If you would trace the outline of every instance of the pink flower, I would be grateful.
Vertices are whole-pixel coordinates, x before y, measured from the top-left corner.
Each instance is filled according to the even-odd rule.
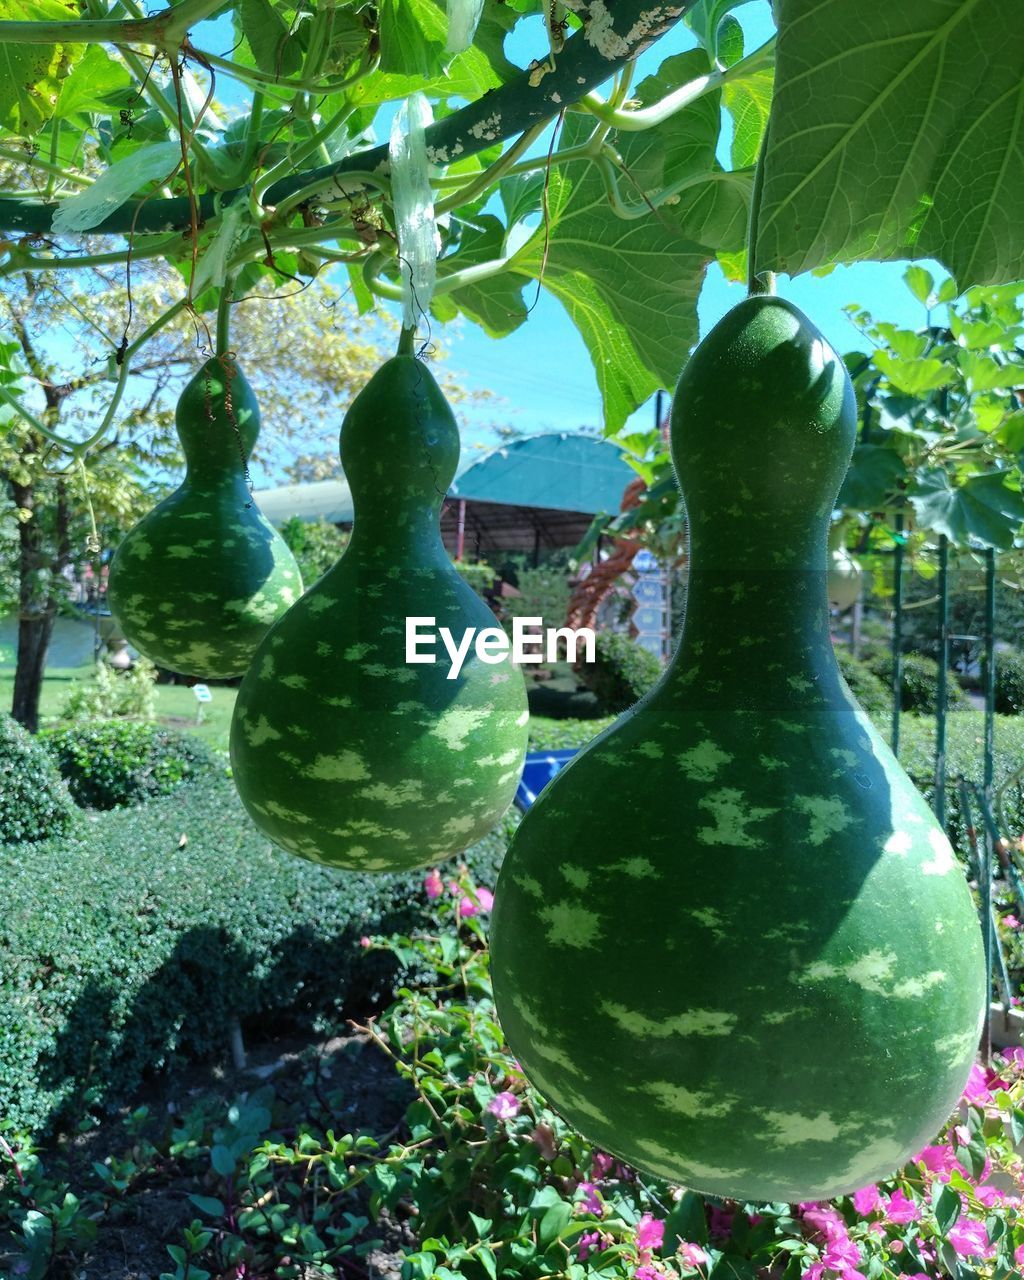
[[[1014,1261],[1019,1265],[1024,1266],[1024,1243],[1015,1249],[1014,1256]]]
[[[989,1185],[977,1185],[974,1190],[975,1195],[978,1201],[986,1207],[990,1207],[1001,1204],[1003,1199],[1003,1194],[999,1188]]]
[[[846,1239],[838,1239],[830,1240],[820,1260],[830,1269],[842,1272],[851,1268],[860,1262],[862,1258],[859,1246],[847,1237]]]
[[[603,1179],[608,1177],[612,1170],[614,1162],[613,1157],[605,1153],[599,1151],[595,1151],[592,1156],[591,1169],[591,1174],[594,1179]]]
[[[637,1249],[642,1253],[648,1254],[652,1249],[660,1248],[663,1242],[665,1225],[663,1221],[654,1219],[651,1214],[645,1213],[640,1219],[636,1229],[635,1237]]]
[[[426,876],[423,883],[426,894],[429,899],[434,900],[441,896],[444,890],[444,886],[437,868],[432,868]]]
[[[581,1204],[585,1209],[594,1215],[599,1217],[603,1215],[604,1209],[603,1203],[595,1185],[590,1182],[581,1182],[578,1189],[584,1194]]]
[[[919,1272],[915,1273],[901,1273],[899,1280],[931,1280],[933,1279],[923,1272]]]
[[[481,912],[490,912],[493,907],[494,900],[491,891],[481,887],[475,890],[476,902],[468,894],[461,897],[459,903],[459,913],[464,917],[474,916]]]
[[[1003,925],[1012,929],[1019,929],[1022,927],[1021,922],[1016,916],[1010,914],[1003,917],[1002,920]]]
[[[487,1110],[499,1119],[504,1120],[512,1119],[519,1113],[520,1107],[519,1099],[512,1093],[507,1090],[496,1094],[487,1105]]]
[[[677,1251],[682,1261],[690,1267],[698,1267],[707,1263],[708,1255],[699,1245],[689,1242],[681,1242]]]
[[[955,1170],[960,1172],[966,1176],[966,1171],[956,1159],[950,1147],[943,1144],[927,1146],[913,1158],[915,1162],[923,1163],[926,1169],[937,1175],[945,1174],[948,1181],[948,1174]]]
[[[846,1224],[837,1210],[828,1204],[819,1204],[815,1202],[805,1202],[799,1206],[803,1211],[803,1220],[807,1223],[816,1231],[825,1236],[826,1240],[841,1239],[846,1239],[848,1235]]]
[[[370,937],[364,935],[359,939],[359,944],[361,948],[368,948],[372,945]]]
[[[733,1213],[716,1205],[707,1204],[709,1232],[711,1236],[717,1239],[727,1239],[732,1231]]]
[[[823,1263],[819,1262],[812,1264],[803,1274],[802,1280],[824,1280],[825,1267]]]
[[[580,1237],[577,1246],[578,1257],[582,1261],[586,1259],[591,1252],[598,1252],[601,1248],[601,1233],[596,1231],[583,1233]]]
[[[872,1184],[855,1192],[851,1198],[855,1209],[860,1216],[866,1216],[878,1209],[880,1202],[880,1197],[877,1185]]]
[[[992,1102],[993,1096],[989,1089],[986,1074],[980,1065],[975,1063],[972,1067],[962,1096],[967,1102],[982,1105]]]
[[[648,1263],[643,1263],[636,1268],[633,1273],[634,1280],[662,1280],[662,1275],[656,1268]]]
[[[947,1239],[959,1256],[978,1256],[984,1258],[993,1256],[996,1250],[990,1245],[986,1228],[984,1224],[968,1218],[960,1218],[947,1234]]]
[[[906,1196],[902,1190],[897,1188],[889,1198],[881,1203],[883,1212],[888,1221],[896,1225],[902,1225],[919,1219],[921,1215],[921,1209],[914,1200]]]

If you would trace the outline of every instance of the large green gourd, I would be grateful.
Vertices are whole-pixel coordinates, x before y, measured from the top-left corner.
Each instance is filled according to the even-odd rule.
[[[129,641],[154,663],[183,674],[204,678],[226,678],[243,674],[268,626],[296,600],[303,591],[299,569],[287,545],[253,503],[245,481],[245,465],[260,430],[259,408],[251,388],[230,357],[210,358],[184,389],[176,407],[176,426],[187,463],[186,477],[178,489],[143,518],[124,538],[111,561],[107,595],[111,611]]]
[[[850,456],[856,419],[853,391],[840,358],[798,309],[778,298],[755,297],[738,304],[699,345],[680,378],[672,413],[672,453],[689,516],[690,576],[683,638],[661,681],[563,770],[524,817],[500,872],[491,932],[494,990],[502,1026],[527,1075],[563,1116],[596,1143],[648,1172],[708,1193],[758,1201],[807,1201],[852,1191],[890,1173],[931,1139],[955,1105],[974,1057],[986,993],[980,931],[964,876],[932,813],[842,682],[829,641],[825,541],[833,502]]]
[[[397,870],[434,863],[467,847],[489,830],[511,803],[525,754],[527,708],[523,675],[508,660],[489,666],[470,654],[457,679],[447,679],[451,664],[440,641],[437,664],[409,664],[405,655],[406,617],[431,617],[461,640],[464,629],[496,627],[494,615],[452,567],[439,536],[439,512],[458,462],[460,437],[450,408],[429,370],[411,355],[399,354],[383,365],[351,404],[342,427],[339,450],[355,504],[354,534],[342,557],[267,634],[239,691],[231,732],[233,774],[240,796],[257,825],[282,848],[322,863],[358,870]]]

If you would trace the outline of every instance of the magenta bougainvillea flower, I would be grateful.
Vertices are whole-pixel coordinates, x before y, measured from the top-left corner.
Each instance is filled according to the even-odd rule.
[[[513,1119],[520,1112],[520,1102],[514,1094],[508,1091],[503,1091],[495,1095],[487,1105],[487,1110],[501,1120]]]

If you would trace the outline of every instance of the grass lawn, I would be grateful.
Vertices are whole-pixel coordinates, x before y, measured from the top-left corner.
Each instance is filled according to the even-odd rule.
[[[223,750],[227,749],[230,721],[237,692],[235,688],[214,687],[210,689],[212,701],[201,705],[190,688],[176,685],[159,685],[155,688],[158,723],[194,732],[212,746]],[[44,677],[40,703],[41,724],[56,724],[60,710],[73,680],[88,680],[92,673],[92,663],[70,668],[48,667]],[[2,667],[0,671],[0,707],[9,712],[13,692],[14,672],[12,667]],[[201,720],[197,722],[197,712],[201,713]]]

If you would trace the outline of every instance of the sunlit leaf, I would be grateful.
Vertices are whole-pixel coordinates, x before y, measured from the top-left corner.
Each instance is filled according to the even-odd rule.
[[[1009,549],[1024,519],[1024,497],[1010,472],[998,471],[971,475],[958,486],[944,470],[933,469],[920,474],[908,494],[920,525],[947,536],[957,545],[969,545],[972,541],[999,549]]]
[[[779,28],[775,89],[757,239],[757,269],[798,273],[831,261],[935,257],[964,285],[1004,281],[1024,276],[1024,165],[1020,164],[1021,121],[1024,110],[1024,42],[1010,34],[1019,27],[1019,6],[1010,0],[880,0],[776,0],[775,13]]]
[[[917,396],[948,385],[954,380],[955,374],[952,368],[937,358],[915,359],[904,359],[885,351],[876,351],[874,355],[875,364],[886,376],[895,388],[910,395]]]

